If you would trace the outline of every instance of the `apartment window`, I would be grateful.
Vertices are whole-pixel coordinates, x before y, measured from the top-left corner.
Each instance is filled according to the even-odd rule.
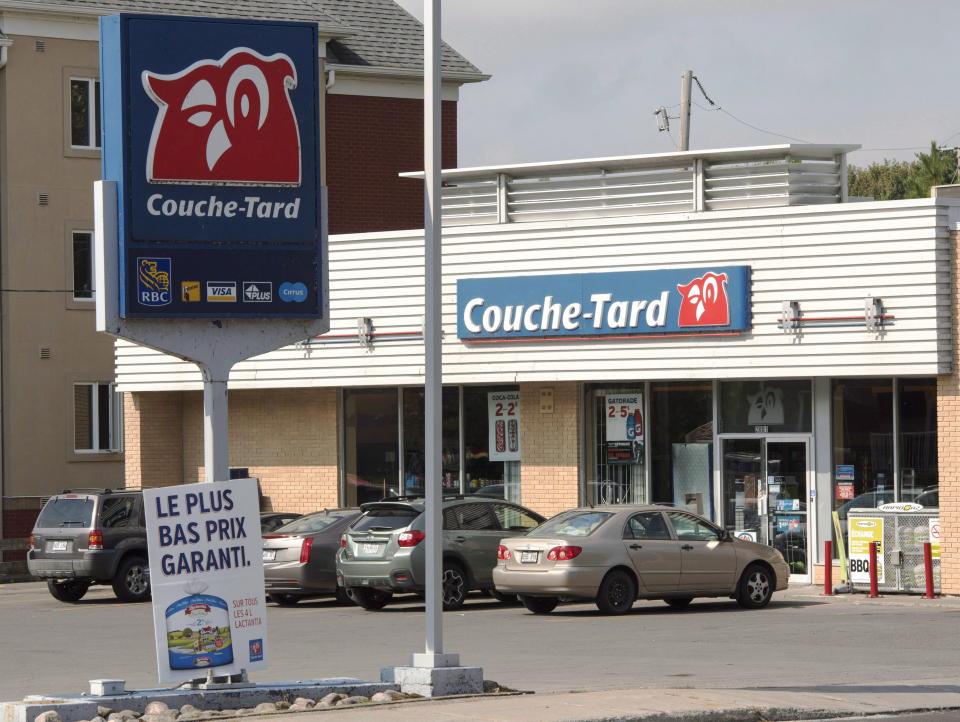
[[[72,235],[73,259],[73,299],[80,301],[94,299],[94,283],[92,233],[88,231],[74,231]]]
[[[74,383],[74,449],[79,453],[115,452],[120,450],[119,435],[121,429],[119,396],[115,390],[113,383]]]
[[[70,78],[70,101],[71,147],[83,149],[96,149],[100,147],[100,84],[98,80],[93,78]]]

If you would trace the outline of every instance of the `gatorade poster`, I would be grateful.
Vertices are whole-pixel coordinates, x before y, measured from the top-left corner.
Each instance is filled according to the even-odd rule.
[[[489,461],[520,461],[520,398],[519,391],[506,391],[488,393],[489,447]]]

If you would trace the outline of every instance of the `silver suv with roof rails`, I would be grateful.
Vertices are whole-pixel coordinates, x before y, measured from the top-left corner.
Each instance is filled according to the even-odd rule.
[[[425,500],[402,497],[360,505],[362,514],[341,537],[341,547],[337,555],[337,580],[352,600],[365,609],[374,610],[383,608],[395,593],[421,593],[425,587]],[[502,500],[472,496],[447,496],[442,501],[443,541],[442,601],[445,611],[461,607],[467,592],[473,589],[492,592],[498,599],[503,599],[494,589],[492,571],[497,562],[497,548],[502,537],[526,533],[545,520],[542,516],[522,506]]]
[[[51,595],[60,601],[73,602],[80,600],[92,584],[110,584],[119,600],[133,602],[147,600],[150,594],[146,533],[142,491],[134,489],[72,489],[50,497],[40,512],[31,535],[27,563],[30,574],[46,580]]]

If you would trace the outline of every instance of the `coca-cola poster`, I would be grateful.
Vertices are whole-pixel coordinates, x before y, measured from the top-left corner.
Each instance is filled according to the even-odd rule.
[[[520,461],[520,400],[519,391],[502,391],[488,393],[489,453],[489,461]]]

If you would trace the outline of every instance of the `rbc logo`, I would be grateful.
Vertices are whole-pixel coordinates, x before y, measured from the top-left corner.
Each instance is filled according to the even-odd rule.
[[[171,303],[171,272],[172,262],[170,258],[146,258],[142,257],[137,259],[137,296],[140,304],[146,306],[163,306]]]
[[[676,286],[682,297],[677,324],[681,327],[718,326],[730,324],[728,299],[726,293],[727,273],[716,274],[708,271],[702,277],[695,279],[687,284]]]
[[[279,53],[266,57],[249,48],[237,47],[218,60],[201,60],[174,74],[160,75],[144,70],[141,79],[146,92],[159,108],[149,144],[146,171],[148,182],[190,182],[236,184],[267,184],[300,185],[300,135],[288,92],[297,86],[297,71],[288,55]]]

